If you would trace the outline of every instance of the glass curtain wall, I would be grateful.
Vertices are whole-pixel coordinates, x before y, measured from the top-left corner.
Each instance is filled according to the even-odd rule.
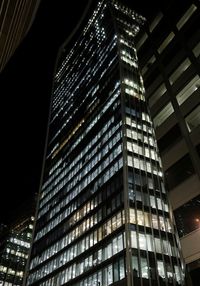
[[[143,285],[183,285],[183,268],[180,256],[179,246],[163,182],[162,170],[153,128],[145,102],[142,79],[138,70],[137,56],[133,40],[145,18],[114,1],[100,1],[78,39],[70,50],[66,47],[60,57],[55,76],[49,130],[48,145],[42,186],[39,203],[27,285],[68,285],[72,286]]]

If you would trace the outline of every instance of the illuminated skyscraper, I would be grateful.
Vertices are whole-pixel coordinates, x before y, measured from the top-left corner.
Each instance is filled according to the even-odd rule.
[[[184,285],[184,273],[178,240],[171,211],[164,186],[161,165],[152,124],[145,101],[143,82],[138,69],[138,61],[133,39],[146,19],[115,1],[100,1],[97,6],[88,10],[88,16],[93,9],[92,17],[77,30],[78,40],[69,46],[63,45],[55,75],[49,126],[49,132],[42,187],[40,192],[34,238],[27,281],[26,285],[48,286],[53,285],[88,286],[127,285]]]
[[[34,218],[32,217],[25,217],[27,218],[20,219],[14,226],[10,227],[4,226],[0,225],[0,285],[5,286],[18,286],[22,285],[24,273],[25,271],[25,267],[28,257],[32,235],[33,224]]]

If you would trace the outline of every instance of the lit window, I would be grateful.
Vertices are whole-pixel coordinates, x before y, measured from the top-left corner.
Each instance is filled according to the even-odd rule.
[[[194,92],[197,90],[200,85],[200,79],[198,75],[196,75],[182,90],[178,93],[176,97],[179,104],[180,106],[184,101],[185,103],[186,99],[190,97],[193,93]]]
[[[162,83],[149,99],[149,101],[148,102],[150,107],[152,107],[158,99],[162,97],[162,96],[166,91],[166,87],[164,83],[163,84]]]
[[[160,53],[164,52],[163,51],[168,45],[172,40],[174,37],[175,35],[172,31],[162,43],[158,49],[158,52]]]
[[[170,83],[173,84],[184,72],[191,64],[190,60],[188,58],[184,60],[179,66],[171,75],[169,78]]]
[[[158,268],[159,277],[160,276],[163,278],[165,278],[164,263],[161,261],[156,262],[159,264],[157,264],[158,266],[157,265]]]
[[[147,260],[146,258],[141,257],[140,261],[141,259],[141,271],[142,277],[148,279],[149,277],[148,265]]]
[[[150,32],[152,32],[158,24],[162,18],[163,16],[164,15],[160,12],[154,19],[150,25],[149,28]]]
[[[153,121],[154,121],[155,128],[156,127],[157,127],[161,125],[174,111],[173,107],[170,101],[155,117]]]
[[[179,31],[189,19],[194,12],[197,8],[193,3],[188,10],[186,12],[181,18],[178,22],[176,26]]]

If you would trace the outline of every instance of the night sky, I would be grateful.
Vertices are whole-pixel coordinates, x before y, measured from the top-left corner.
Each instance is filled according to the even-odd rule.
[[[52,87],[53,73],[58,49],[63,42],[70,34],[82,15],[88,2],[87,0],[72,1],[62,0],[42,0],[34,22],[28,34],[16,51],[14,55],[5,68],[1,75],[0,89],[1,93],[1,129],[1,186],[0,209],[0,222],[9,223],[15,219],[29,204],[33,199],[36,193],[38,193],[45,141],[51,92]],[[155,13],[156,1],[150,1],[151,5],[147,6],[148,0],[127,0],[122,1],[139,12],[144,11],[143,15],[146,16],[147,10],[149,14]]]

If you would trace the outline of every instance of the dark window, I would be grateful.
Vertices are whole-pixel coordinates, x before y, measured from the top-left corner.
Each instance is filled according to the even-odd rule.
[[[192,262],[187,265],[190,276],[192,280],[192,285],[195,286],[199,286],[200,276],[200,259],[198,259]]]
[[[200,158],[200,144],[198,144],[196,148],[197,152]]]
[[[181,237],[199,228],[200,228],[200,195],[196,197],[183,205],[174,211],[175,218],[178,231],[180,237]]]
[[[172,146],[173,145],[181,138],[181,131],[177,123],[176,125],[167,132],[162,138],[158,140],[158,146],[160,153],[161,153]]]
[[[189,156],[189,154],[187,154],[172,166],[165,172],[167,186],[169,190],[172,189],[185,180],[189,177],[195,172],[193,167],[192,162]]]
[[[154,67],[154,70],[149,69],[150,72],[145,75],[149,74],[148,75],[147,77],[144,77],[144,84],[146,89],[150,88],[149,87],[159,75],[160,74],[160,70],[156,67],[155,69]]]

